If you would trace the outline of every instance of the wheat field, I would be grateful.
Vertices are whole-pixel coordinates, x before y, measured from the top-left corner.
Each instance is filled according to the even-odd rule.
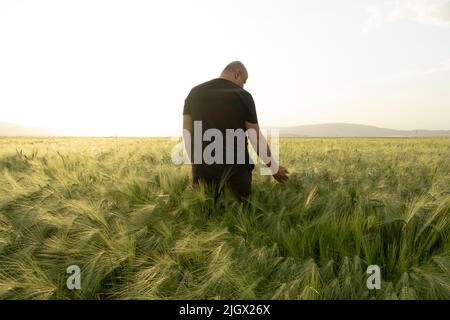
[[[211,193],[191,187],[189,165],[173,165],[170,152],[177,142],[170,139],[141,138],[0,138],[0,299],[450,299],[450,243],[449,239],[450,195],[450,138],[328,138],[282,138],[280,145],[280,161],[292,172],[288,183],[280,184],[254,170],[253,192],[249,207],[238,203],[227,191],[215,206]],[[379,290],[368,290],[366,269],[370,264],[381,267],[382,282]],[[68,290],[66,268],[77,264],[81,270],[81,290]]]

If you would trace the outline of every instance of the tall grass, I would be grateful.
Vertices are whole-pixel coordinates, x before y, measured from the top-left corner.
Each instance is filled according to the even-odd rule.
[[[124,139],[0,138],[0,299],[353,299],[450,299],[450,244],[449,237],[450,195],[450,139],[282,139],[280,148],[282,161],[293,173],[289,182],[280,185],[255,171],[251,204],[247,206],[240,205],[228,191],[214,204],[213,195],[190,187],[189,166],[174,166],[169,155],[174,142],[167,139]],[[81,269],[82,289],[71,291],[66,288],[66,267],[77,264]],[[382,269],[381,290],[368,290],[366,268],[374,263]]]

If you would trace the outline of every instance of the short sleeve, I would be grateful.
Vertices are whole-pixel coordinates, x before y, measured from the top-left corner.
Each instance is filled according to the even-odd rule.
[[[257,115],[256,110],[255,103],[251,94],[247,92],[246,91],[244,95],[245,113],[245,121],[252,123],[258,123]]]
[[[183,115],[191,115],[191,103],[190,94],[186,97],[183,110]]]

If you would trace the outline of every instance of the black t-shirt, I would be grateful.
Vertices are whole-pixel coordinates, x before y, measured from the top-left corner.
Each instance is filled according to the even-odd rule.
[[[248,154],[247,147],[247,138],[245,138],[245,145],[242,146],[242,139],[234,138],[232,145],[233,150],[230,150],[230,145],[226,145],[227,129],[239,130],[246,131],[245,122],[258,123],[255,104],[251,94],[239,86],[230,81],[225,79],[217,78],[194,87],[186,98],[183,113],[185,115],[190,115],[193,121],[192,128],[194,128],[194,122],[201,121],[202,131],[202,138],[208,129],[216,129],[221,132],[223,139],[223,160],[208,165],[201,156],[201,164],[195,164],[193,156],[194,153],[195,129],[191,138],[192,152],[191,158],[193,174],[194,177],[219,178],[221,177],[225,169],[230,168],[234,172],[242,170],[252,170],[254,166]],[[207,146],[216,140],[212,137],[210,141],[203,141],[201,150],[202,154]],[[245,163],[238,162],[238,152],[244,149]],[[234,155],[233,164],[227,163],[227,154],[232,151]],[[215,151],[211,153],[215,156]]]

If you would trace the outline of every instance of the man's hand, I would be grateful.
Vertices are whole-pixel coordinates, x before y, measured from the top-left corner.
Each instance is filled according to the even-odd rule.
[[[278,181],[279,182],[283,182],[289,179],[289,178],[287,174],[289,173],[287,169],[279,165],[278,170],[275,174],[273,174],[274,179]]]

